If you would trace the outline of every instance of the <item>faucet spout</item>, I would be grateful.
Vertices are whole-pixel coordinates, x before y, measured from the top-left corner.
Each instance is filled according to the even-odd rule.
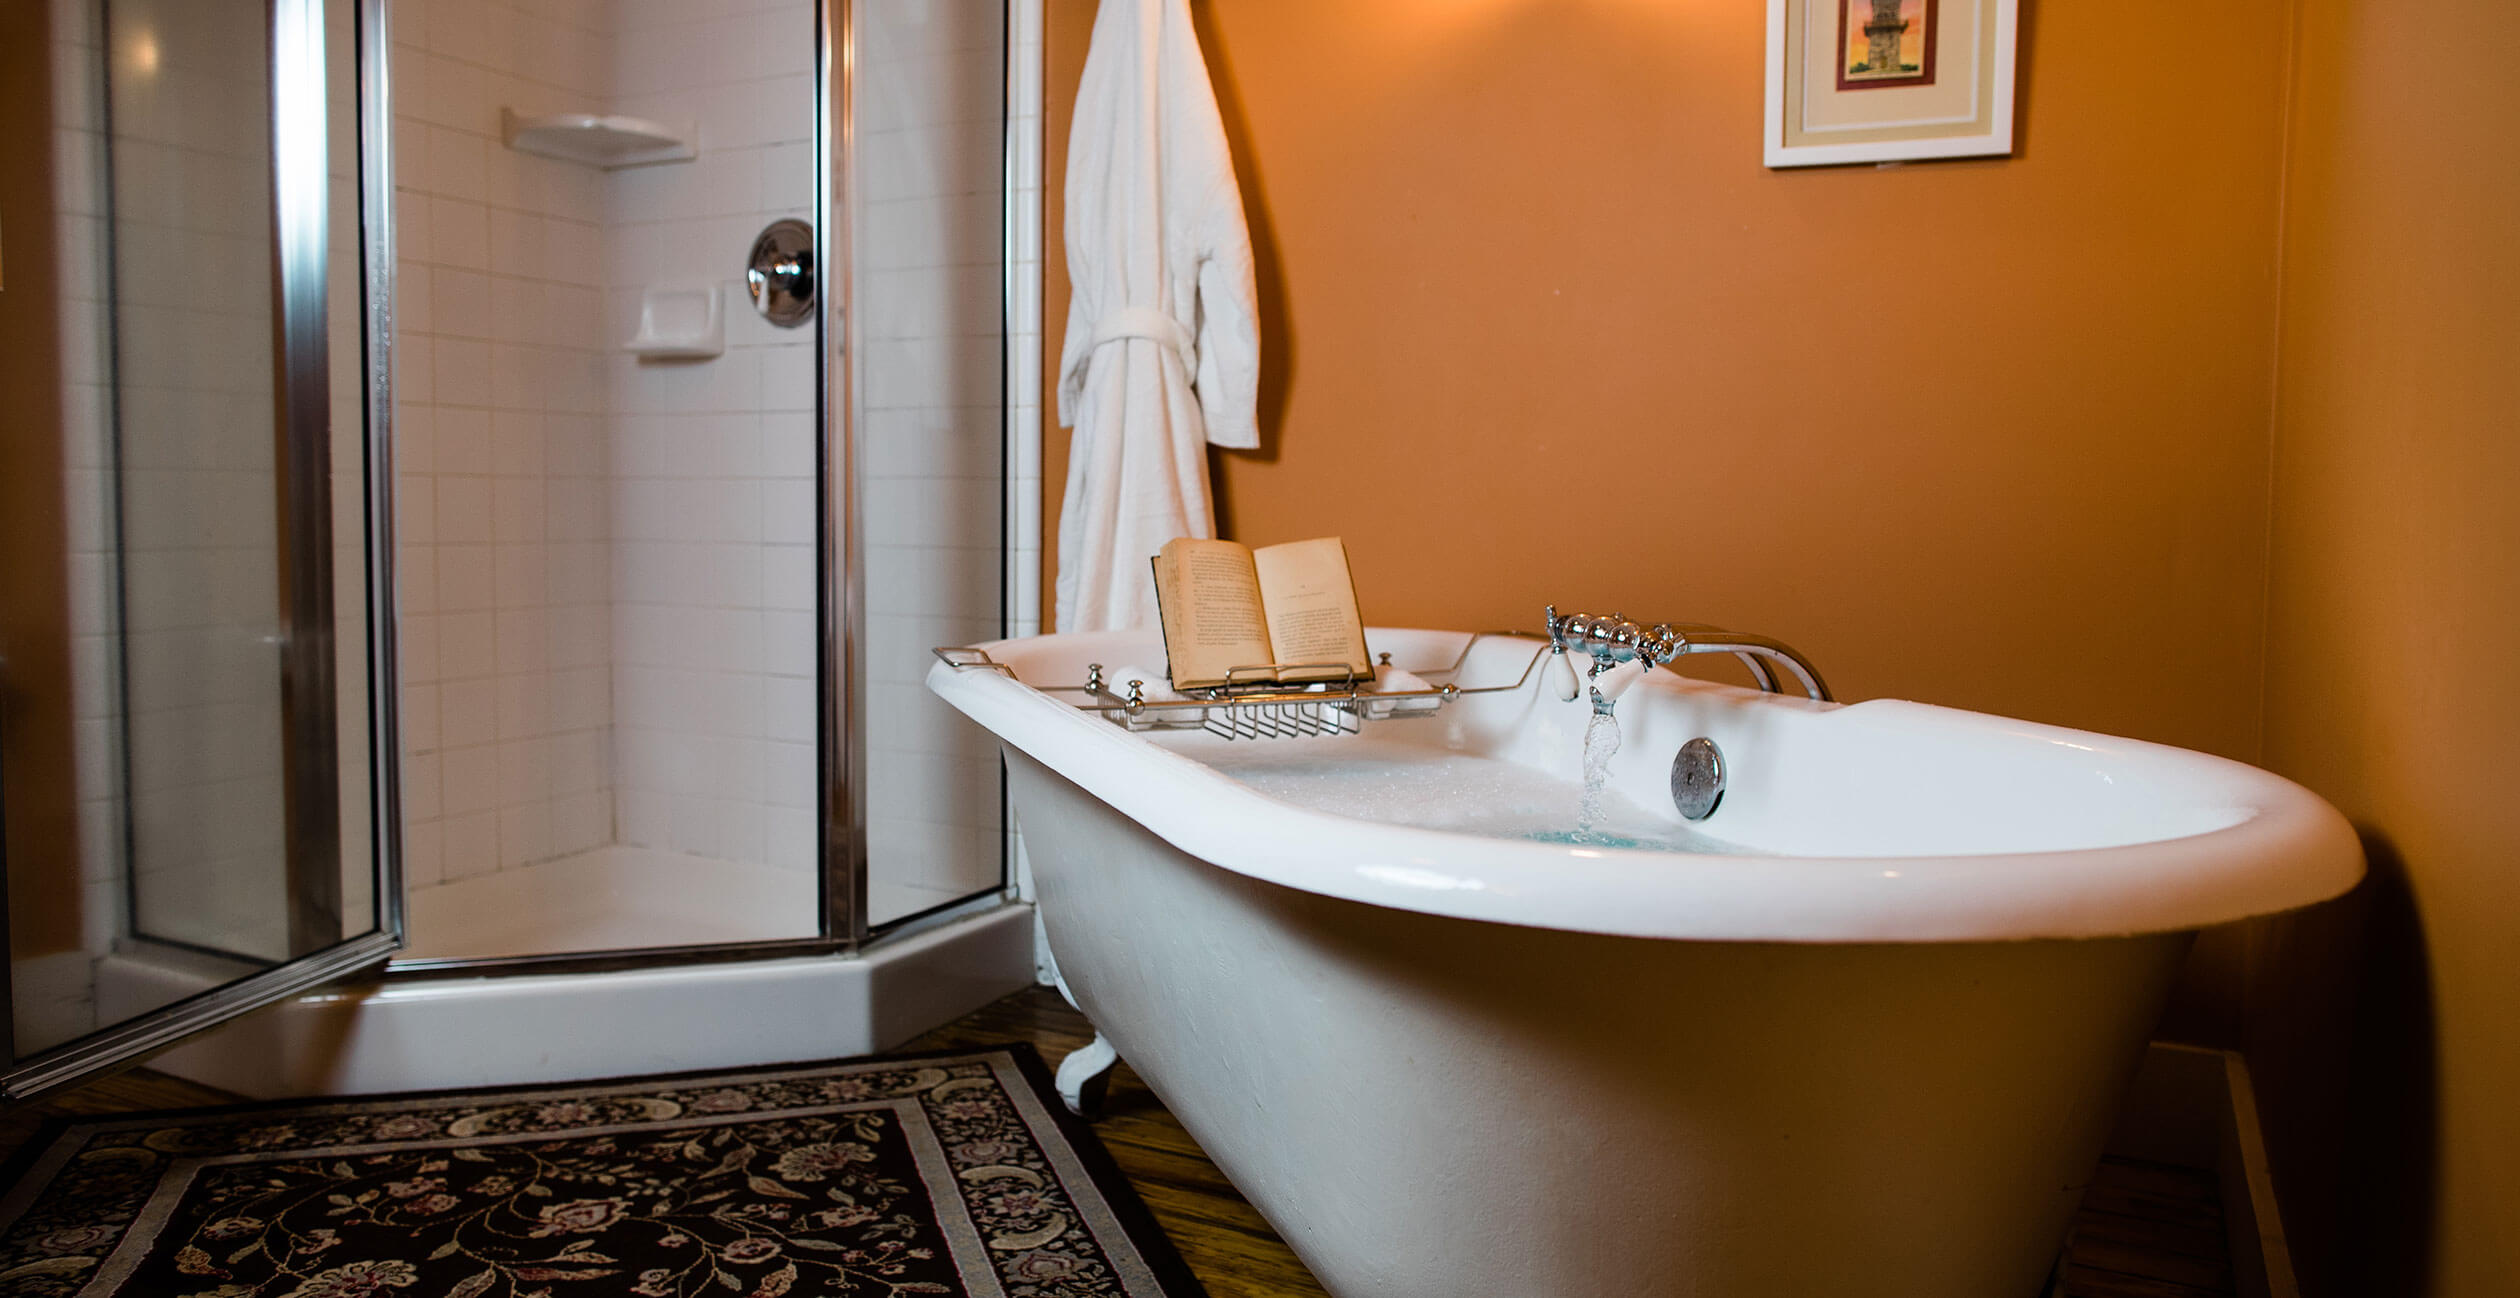
[[[1598,715],[1612,715],[1617,700],[1652,670],[1652,664],[1639,656],[1597,672],[1591,683],[1590,696],[1593,712]]]

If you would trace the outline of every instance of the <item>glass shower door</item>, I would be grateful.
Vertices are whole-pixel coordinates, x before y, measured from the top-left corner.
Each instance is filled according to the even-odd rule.
[[[12,682],[13,712],[33,729],[10,737],[8,807],[10,1096],[45,1090],[384,957],[400,939],[392,856],[375,834],[382,788],[370,687],[385,669],[373,636],[381,575],[370,572],[383,502],[371,499],[364,271],[386,234],[363,217],[361,158],[361,64],[355,0],[112,0],[55,6],[45,70],[56,82],[54,258],[62,277],[55,438],[11,449],[8,472],[48,474],[61,490],[63,527],[34,545],[34,562],[58,565],[71,616],[51,627],[10,608],[10,641],[60,669]],[[66,729],[73,778],[42,781],[24,746]]]
[[[114,0],[107,12],[111,241],[124,745],[132,937],[241,961],[277,962],[338,937],[324,888],[292,888],[292,824],[309,849],[333,836],[337,792],[292,782],[289,748],[329,729],[319,714],[291,726],[291,714],[332,711],[329,689],[287,690],[326,631],[328,553],[312,547],[305,590],[286,560],[294,517],[274,507],[288,446],[275,432],[291,377],[274,363],[280,312],[271,192],[274,136],[261,4]]]
[[[1007,6],[989,1],[858,0],[853,7],[856,92],[847,198],[852,218],[856,551],[861,603],[849,612],[863,652],[863,747],[852,781],[863,797],[865,916],[870,931],[904,923],[1001,891],[1008,877],[1003,782],[996,741],[924,688],[933,646],[981,643],[1007,634],[1011,535],[1010,490],[1038,490],[1015,477],[1009,457],[1010,348],[1038,348],[1037,339],[1012,337]]]

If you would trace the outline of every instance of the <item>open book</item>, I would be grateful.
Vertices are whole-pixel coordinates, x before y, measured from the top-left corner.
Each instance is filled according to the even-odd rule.
[[[1176,690],[1270,681],[1301,683],[1354,678],[1370,682],[1373,674],[1345,549],[1340,538],[1329,537],[1253,549],[1232,541],[1175,538],[1152,561],[1171,681]],[[1274,671],[1237,671],[1270,664],[1281,665]]]

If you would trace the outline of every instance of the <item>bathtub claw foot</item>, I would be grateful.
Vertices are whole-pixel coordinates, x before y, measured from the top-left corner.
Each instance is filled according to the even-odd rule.
[[[1068,1109],[1079,1117],[1090,1116],[1101,1108],[1111,1074],[1119,1059],[1117,1049],[1098,1033],[1091,1043],[1066,1055],[1057,1067],[1055,1081],[1057,1091]]]

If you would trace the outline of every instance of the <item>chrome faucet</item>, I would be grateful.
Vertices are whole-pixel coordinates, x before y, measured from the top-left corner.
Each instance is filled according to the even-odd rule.
[[[1642,626],[1616,613],[1606,618],[1577,612],[1563,617],[1549,604],[1545,622],[1553,658],[1561,660],[1569,650],[1582,650],[1591,660],[1590,675],[1596,678],[1616,665],[1637,660],[1648,670],[1694,653],[1732,653],[1743,662],[1762,691],[1782,692],[1770,663],[1784,666],[1814,701],[1833,701],[1817,669],[1799,652],[1772,638],[1689,623]],[[1596,712],[1609,710],[1599,690],[1594,691]]]

